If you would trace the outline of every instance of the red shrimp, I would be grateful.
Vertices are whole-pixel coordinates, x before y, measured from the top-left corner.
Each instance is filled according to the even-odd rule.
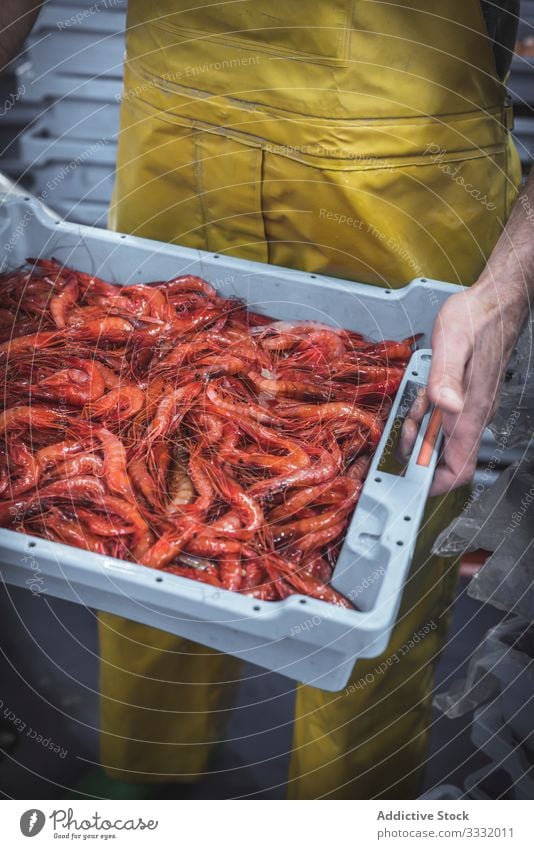
[[[369,454],[363,454],[353,461],[346,473],[349,478],[356,480],[364,480],[367,474],[372,458]]]
[[[105,365],[100,361],[98,361],[98,366],[104,382],[105,389],[110,390],[116,389],[122,386],[129,386],[128,382],[123,380],[120,375],[113,369]]]
[[[167,354],[166,349],[160,349],[160,354],[165,354],[158,364],[158,369],[168,366],[178,367],[184,362],[198,354],[211,350],[211,345],[207,339],[201,339],[175,345]]]
[[[279,415],[285,418],[298,419],[304,419],[308,425],[314,422],[323,422],[337,419],[354,421],[368,428],[371,441],[376,445],[380,439],[382,431],[381,421],[376,415],[354,404],[343,402],[332,402],[321,405],[303,404],[296,404],[279,411]]]
[[[70,478],[77,476],[92,475],[99,478],[103,473],[103,461],[92,453],[79,453],[65,459],[64,461],[53,467],[47,477]]]
[[[212,446],[218,443],[223,439],[225,424],[224,420],[214,414],[209,413],[204,410],[196,410],[194,416],[194,425],[200,432],[204,434]],[[188,424],[192,426],[191,420],[193,414],[188,414]]]
[[[10,478],[15,477],[15,481],[8,480],[6,483],[9,489],[10,497],[15,498],[28,490],[36,487],[38,483],[40,475],[40,464],[26,445],[22,442],[12,443],[9,447],[9,456],[15,468],[8,468]]]
[[[295,569],[286,561],[277,555],[267,554],[264,558],[265,566],[272,581],[281,577],[296,590],[311,597],[328,602],[347,609],[354,610],[353,605],[343,596],[328,585]]]
[[[123,318],[116,316],[105,316],[107,317],[97,318],[83,322],[78,325],[74,324],[69,325],[63,332],[71,339],[88,340],[100,342],[107,342],[116,343],[128,341],[131,336],[134,332],[134,328],[131,322]]]
[[[294,341],[303,341],[317,348],[327,362],[342,356],[345,352],[345,345],[342,338],[344,331],[325,325],[312,322],[296,322],[278,321],[257,330],[263,335],[269,332],[273,332],[285,338],[292,337]]]
[[[324,530],[339,523],[352,508],[355,502],[347,504],[341,505],[332,510],[321,513],[311,517],[296,520],[284,525],[277,526],[273,529],[275,542],[278,543],[291,541],[296,537],[301,537]]]
[[[240,554],[222,556],[219,560],[221,582],[224,588],[235,592],[239,592],[243,582],[244,572]]]
[[[105,388],[103,376],[97,363],[75,358],[71,358],[72,367],[62,369],[41,380],[36,384],[29,387],[30,394],[35,397],[57,401],[75,406],[82,406],[89,402],[94,401],[102,396]]]
[[[234,510],[230,510],[219,518],[209,526],[210,531],[214,531],[224,533],[228,531],[232,532],[238,530],[242,527],[241,519],[238,513]]]
[[[304,554],[322,549],[331,542],[337,539],[345,531],[345,521],[342,520],[325,528],[309,533],[305,536],[299,538],[297,542],[292,545]]]
[[[116,295],[121,291],[122,287],[110,283],[92,274],[77,271],[72,272],[76,275],[80,289],[86,297],[89,294],[98,294],[112,296]],[[71,269],[64,268],[63,271],[67,273]]]
[[[233,401],[226,401],[223,396],[219,393],[214,385],[207,385],[206,394],[214,409],[220,415],[227,418],[238,419],[243,416],[249,419],[256,420],[263,423],[276,425],[280,423],[278,416],[271,415],[267,410],[252,402],[247,404]]]
[[[125,299],[129,299],[137,315],[145,317],[150,317],[163,322],[169,321],[172,317],[172,313],[170,309],[166,295],[161,289],[154,288],[144,285],[134,285],[122,287],[121,294]]]
[[[146,439],[152,441],[167,435],[175,430],[202,390],[202,384],[198,382],[192,382],[163,397],[159,403],[154,417],[147,430]]]
[[[216,568],[212,566],[207,566],[201,569],[191,568],[177,564],[173,564],[162,568],[165,572],[190,579],[200,583],[204,583],[219,588],[224,588],[218,576]]]
[[[131,528],[130,532],[133,538],[132,556],[138,560],[153,543],[153,535],[144,519],[142,517],[136,505],[128,502],[120,498],[106,494],[102,499],[102,511],[108,516],[114,513],[121,519],[123,523],[129,523]]]
[[[20,353],[32,352],[36,350],[49,347],[60,342],[61,340],[60,334],[56,331],[49,332],[45,331],[40,331],[33,334],[12,338],[0,344],[0,354],[4,353],[7,354],[8,360],[11,361]]]
[[[192,554],[210,558],[218,558],[224,556],[240,554],[243,543],[237,540],[208,535],[205,528],[199,527],[189,539],[185,548],[187,552]]]
[[[111,390],[94,402],[87,406],[84,412],[91,418],[113,421],[122,421],[133,417],[143,409],[145,402],[145,392],[141,389],[135,386],[120,386]]]
[[[43,469],[62,461],[67,457],[82,450],[83,446],[80,441],[64,440],[64,441],[43,447],[36,452],[36,460]]]
[[[206,296],[209,299],[215,299],[217,296],[216,290],[211,285],[201,278],[197,276],[188,274],[176,277],[163,284],[156,284],[163,287],[168,297],[171,298],[175,292],[181,293],[184,292],[196,292]]]
[[[66,500],[64,501],[75,503],[79,501],[84,502],[91,503],[106,495],[106,490],[104,485],[101,480],[91,476],[78,476],[80,477],[70,478],[63,480],[50,483],[40,489],[38,495],[38,500],[45,501],[51,499]]]
[[[280,476],[257,482],[249,488],[249,494],[254,497],[265,498],[284,491],[293,486],[308,486],[321,483],[332,479],[337,473],[337,465],[331,454],[324,450],[312,448],[312,452],[319,456],[319,460],[309,468],[303,468],[292,471]]]
[[[34,405],[30,406],[21,406],[23,405],[10,408],[0,413],[0,434],[9,430],[20,429],[46,429],[55,430],[61,422],[63,417],[61,413],[43,406]]]
[[[176,317],[171,320],[172,334],[182,335],[193,331],[197,331],[208,326],[211,323],[217,322],[221,316],[220,310],[216,309],[211,306],[206,306],[186,318],[182,318]]]
[[[105,541],[101,539],[85,527],[76,526],[70,518],[66,518],[59,509],[51,507],[47,509],[46,520],[46,526],[43,530],[43,535],[48,536],[55,540],[65,544],[76,546],[100,554],[108,554]]]
[[[120,439],[111,432],[105,428],[98,428],[93,431],[94,435],[100,440],[104,455],[104,460],[103,473],[109,490],[129,502],[134,502],[135,498],[133,493],[131,483],[127,471],[127,460],[126,451]]]
[[[50,299],[50,312],[55,324],[58,329],[63,329],[66,325],[66,315],[67,311],[70,307],[74,306],[77,300],[79,289],[76,275],[70,274],[62,285],[59,291]]]
[[[319,385],[285,379],[273,378],[264,377],[258,373],[253,371],[248,371],[247,376],[252,382],[258,391],[274,397],[278,395],[301,399],[311,398],[322,399],[327,399],[331,394],[329,389]]]
[[[281,519],[288,518],[314,502],[337,483],[338,478],[317,485],[300,488],[284,499],[283,503],[269,511],[269,521],[275,521]]]
[[[91,532],[100,536],[109,536],[113,537],[124,536],[128,536],[135,527],[132,525],[125,524],[123,517],[109,515],[105,515],[98,513],[93,510],[77,505],[75,509],[75,518],[78,522],[91,530]]]
[[[285,456],[281,456],[258,452],[251,449],[242,450],[230,449],[222,449],[220,453],[221,458],[228,463],[244,467],[255,467],[266,468],[274,472],[287,472],[309,467],[311,463],[309,456],[302,448],[295,443],[293,448],[289,454]]]
[[[332,568],[328,563],[325,558],[317,554],[313,554],[306,558],[299,567],[299,571],[300,573],[316,579],[324,584],[328,583],[331,579],[332,575]]]
[[[240,518],[243,524],[241,528],[225,527],[225,534],[242,539],[251,538],[258,529],[263,526],[264,519],[262,510],[253,498],[249,496],[241,486],[232,478],[220,470],[211,467],[210,472],[215,487],[220,496],[230,505]]]
[[[143,564],[151,568],[160,569],[172,562],[182,550],[195,531],[194,525],[191,524],[167,533],[161,536],[142,556],[142,560]]]
[[[412,356],[411,346],[403,342],[387,341],[371,343],[360,349],[364,352],[372,356],[381,358],[387,361],[392,360],[400,360],[407,362]]]
[[[217,376],[225,374],[232,375],[246,374],[248,367],[243,360],[229,354],[219,354],[206,357],[194,363],[195,372],[195,376],[200,377]]]
[[[128,475],[132,485],[135,494],[140,493],[151,507],[159,508],[161,500],[160,495],[154,479],[148,469],[144,457],[138,457],[130,460],[127,466]]]
[[[337,380],[345,380],[351,378],[357,379],[359,382],[366,381],[372,384],[384,383],[393,378],[398,378],[400,383],[404,374],[404,369],[397,367],[372,364],[348,363],[342,366],[336,365],[336,376]]]

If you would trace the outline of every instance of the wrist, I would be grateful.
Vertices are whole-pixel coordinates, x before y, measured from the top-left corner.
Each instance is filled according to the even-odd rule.
[[[530,297],[526,286],[509,284],[505,277],[496,282],[495,278],[482,275],[477,282],[468,291],[469,297],[472,302],[472,312],[476,317],[476,333],[491,332],[497,345],[501,346],[505,358],[510,355],[521,331],[528,317],[530,309]]]
[[[531,307],[532,295],[525,281],[511,279],[503,274],[498,276],[485,270],[474,285],[468,290],[470,295],[475,301],[483,315],[499,315],[501,320],[513,321],[522,323],[527,316]]]

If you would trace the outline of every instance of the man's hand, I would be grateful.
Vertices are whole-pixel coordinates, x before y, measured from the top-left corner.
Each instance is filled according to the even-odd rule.
[[[474,474],[481,437],[485,427],[495,412],[506,367],[526,313],[526,299],[505,298],[503,302],[499,301],[495,288],[477,285],[448,299],[438,314],[432,337],[433,358],[427,393],[429,398],[443,413],[442,425],[445,437],[445,445],[440,464],[437,468],[430,495],[440,495],[470,481]],[[416,400],[403,429],[401,452],[407,454],[416,437],[420,422],[428,406],[428,399],[423,395]]]
[[[399,449],[404,458],[409,455],[430,399],[442,411],[445,443],[441,461],[436,471],[430,495],[441,495],[471,480],[475,471],[479,447],[483,431],[495,412],[506,368],[534,295],[534,176],[529,183],[516,205],[483,273],[475,285],[449,298],[440,310],[435,323],[432,339],[433,358],[427,392],[417,398],[404,424]]]

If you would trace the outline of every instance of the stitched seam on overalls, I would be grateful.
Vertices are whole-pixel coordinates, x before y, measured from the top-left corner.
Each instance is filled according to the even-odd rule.
[[[200,132],[196,127],[192,127],[193,152],[194,156],[193,168],[195,188],[196,193],[199,203],[203,221],[202,234],[207,252],[211,250],[209,236],[210,231],[209,222],[207,218],[207,208],[205,200],[205,194],[204,190],[202,166],[198,144]]]
[[[165,123],[191,129],[192,133],[196,130],[232,139],[238,143],[255,148],[261,148],[264,152],[279,156],[324,170],[339,171],[370,171],[389,170],[411,166],[431,166],[437,164],[430,153],[407,154],[387,157],[372,156],[370,164],[364,164],[365,154],[359,153],[357,158],[341,159],[336,157],[316,156],[312,154],[303,155],[284,146],[228,128],[220,128],[181,116],[177,117],[155,107],[147,101],[137,98],[134,103],[130,100],[131,105]],[[502,152],[505,145],[501,143],[486,146],[475,149],[469,147],[464,150],[449,152],[440,157],[440,162],[465,161],[487,157]]]

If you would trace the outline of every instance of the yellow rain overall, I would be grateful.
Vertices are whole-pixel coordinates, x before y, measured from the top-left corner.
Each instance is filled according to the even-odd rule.
[[[238,2],[129,0],[125,83],[112,226],[118,230],[197,248],[396,288],[421,275],[469,284],[476,280],[505,222],[516,193],[520,168],[508,134],[509,116],[478,0],[356,0],[242,0]],[[428,557],[431,543],[460,507],[461,498],[454,494],[443,501],[430,501],[393,638],[382,659],[357,662],[351,686],[334,694],[299,685],[288,791],[291,798],[407,798],[417,794],[426,751],[433,666],[446,634],[447,613],[454,596],[456,569],[449,561]],[[239,673],[239,661],[159,631],[108,615],[101,615],[101,761],[110,775],[132,782],[192,781],[207,769],[212,746],[223,737],[223,723]]]

